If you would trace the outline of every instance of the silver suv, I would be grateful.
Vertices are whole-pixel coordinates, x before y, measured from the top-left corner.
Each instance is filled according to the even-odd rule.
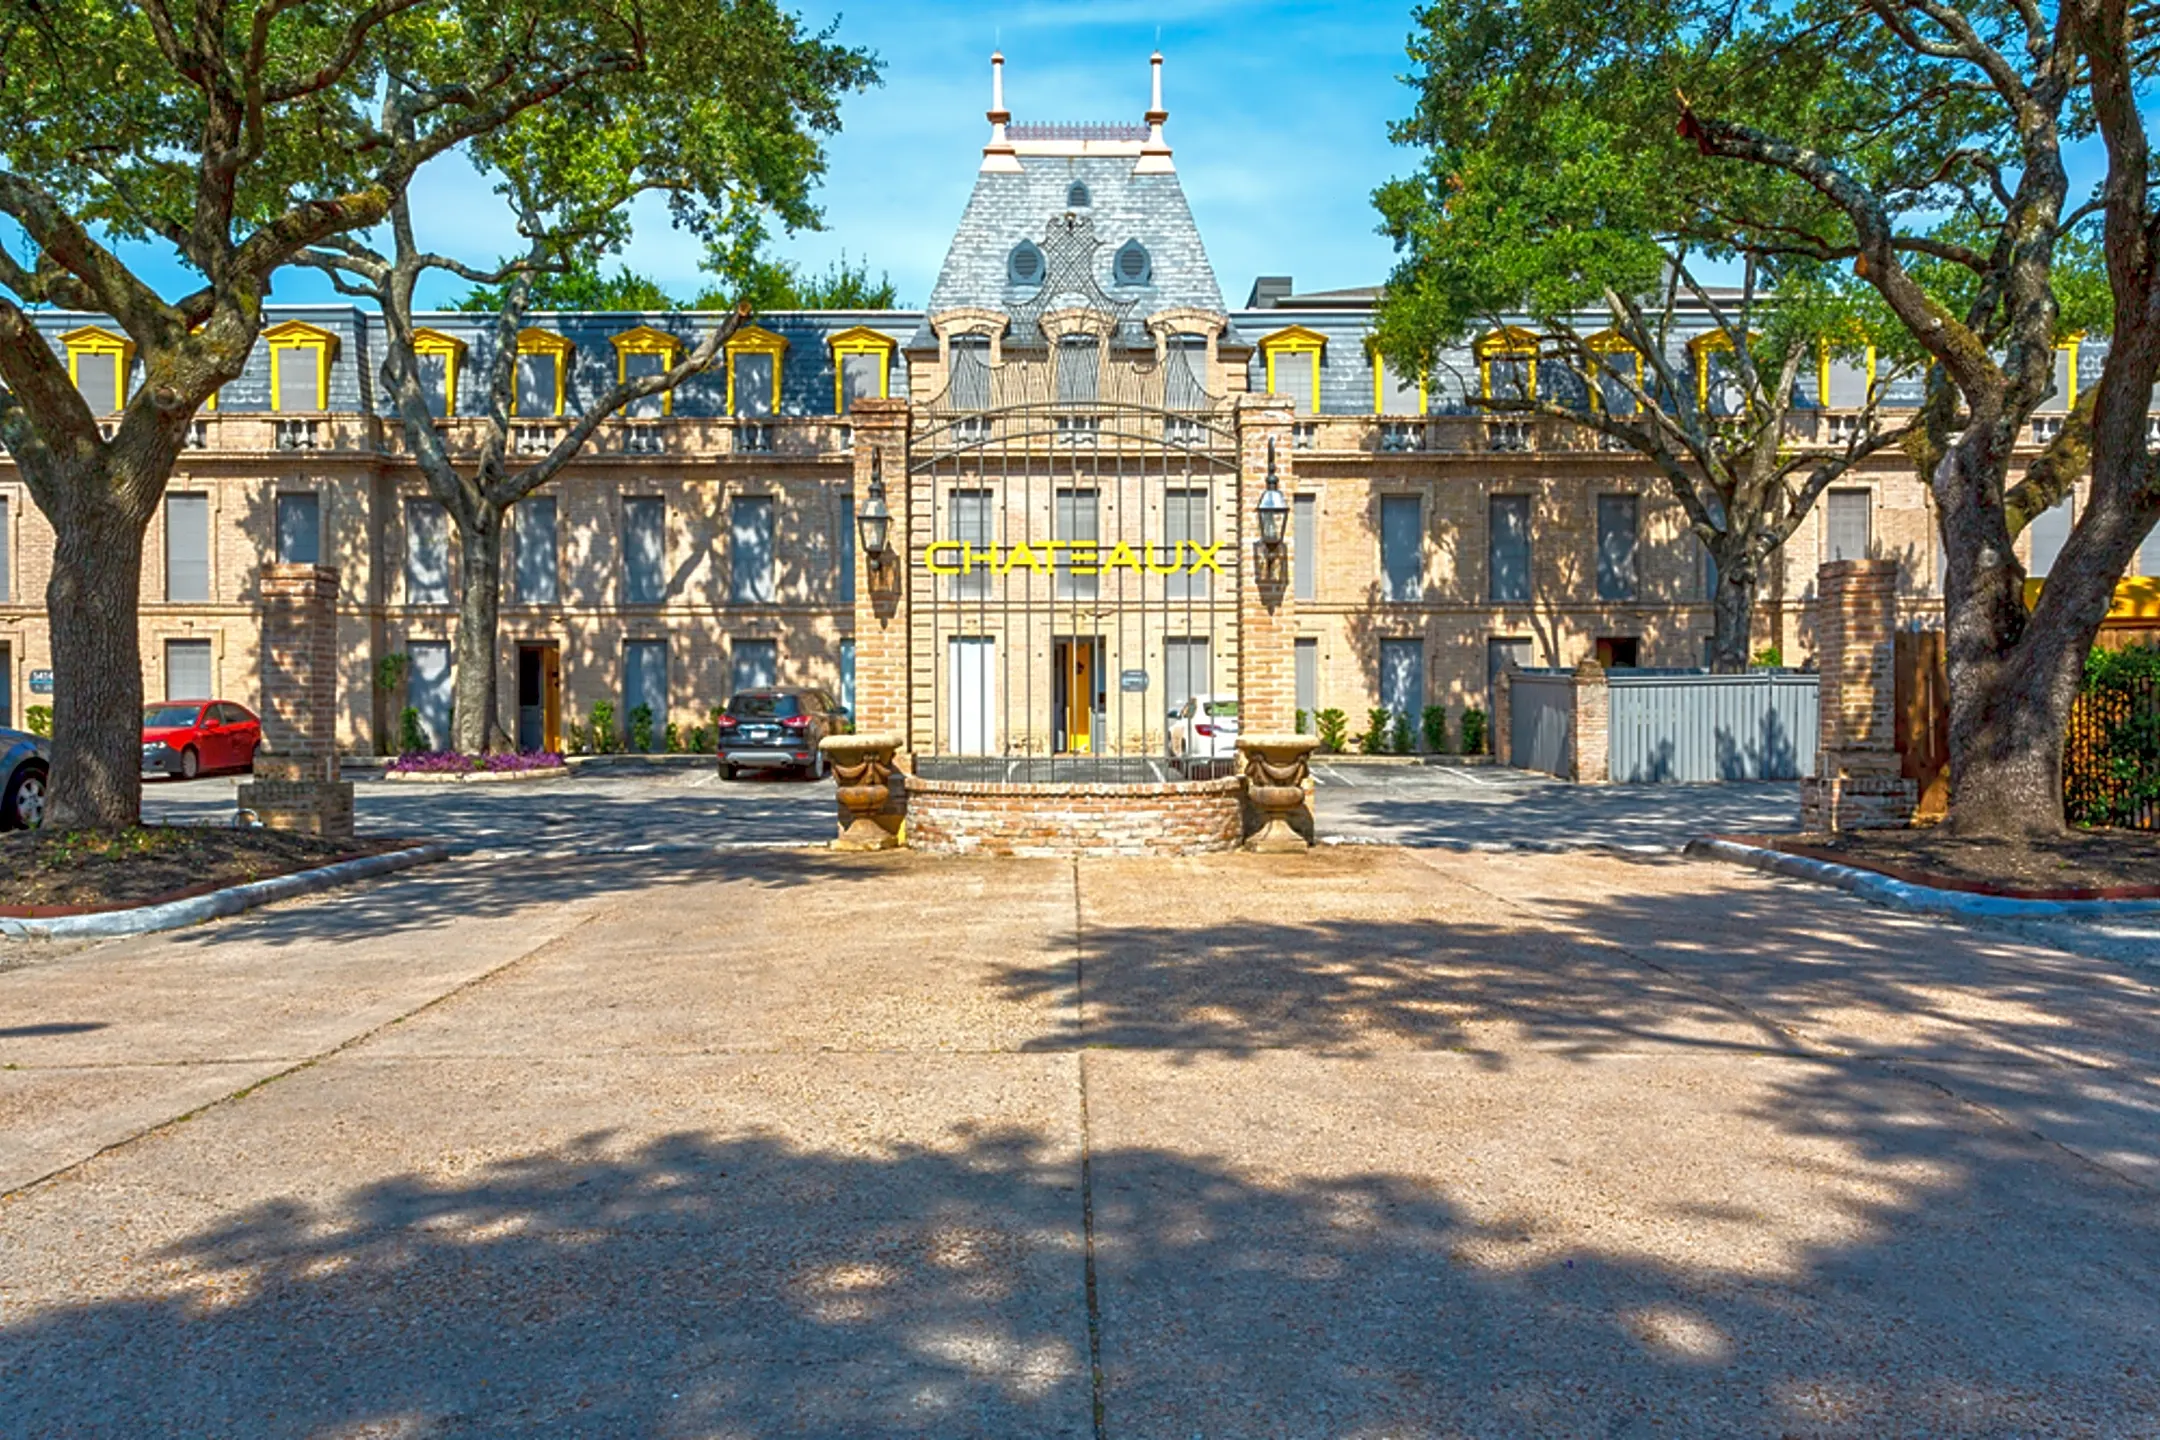
[[[40,827],[44,820],[50,760],[49,742],[35,735],[10,729],[0,729],[0,830]]]

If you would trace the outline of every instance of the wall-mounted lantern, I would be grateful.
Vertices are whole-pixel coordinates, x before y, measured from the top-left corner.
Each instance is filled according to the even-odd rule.
[[[1281,490],[1277,470],[1275,441],[1271,436],[1268,446],[1268,466],[1265,489],[1256,506],[1260,545],[1270,554],[1279,553],[1285,542],[1291,505]]]
[[[874,563],[881,561],[886,552],[891,518],[882,477],[882,454],[874,452],[872,456],[872,472],[867,495],[857,514],[858,529],[863,550]]]

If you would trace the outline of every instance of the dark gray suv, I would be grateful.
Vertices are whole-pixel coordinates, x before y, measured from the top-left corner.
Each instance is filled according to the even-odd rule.
[[[9,729],[0,729],[0,830],[40,827],[44,820],[50,759],[49,742],[33,734]]]
[[[762,687],[740,692],[729,700],[718,721],[718,769],[727,780],[735,780],[743,769],[758,768],[789,770],[810,778],[822,778],[829,770],[818,743],[828,735],[848,733],[851,716],[828,691],[803,687]]]

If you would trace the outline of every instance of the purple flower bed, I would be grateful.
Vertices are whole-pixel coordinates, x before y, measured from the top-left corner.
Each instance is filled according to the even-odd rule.
[[[477,756],[454,751],[410,752],[399,756],[386,767],[387,773],[457,774],[477,771],[494,772],[519,772],[563,768],[563,756],[557,752],[535,751]]]

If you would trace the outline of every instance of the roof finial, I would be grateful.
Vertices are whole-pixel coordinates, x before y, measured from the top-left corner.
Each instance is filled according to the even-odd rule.
[[[1134,174],[1173,173],[1172,152],[1163,135],[1163,126],[1168,117],[1162,98],[1163,54],[1158,50],[1151,55],[1151,103],[1145,118],[1149,131],[1134,169]]]
[[[986,114],[991,126],[990,142],[985,148],[981,170],[1017,174],[1021,169],[1016,152],[1007,136],[1007,126],[1011,117],[1005,105],[1003,93],[1003,57],[1001,51],[993,51],[991,59],[993,85],[992,106]]]

